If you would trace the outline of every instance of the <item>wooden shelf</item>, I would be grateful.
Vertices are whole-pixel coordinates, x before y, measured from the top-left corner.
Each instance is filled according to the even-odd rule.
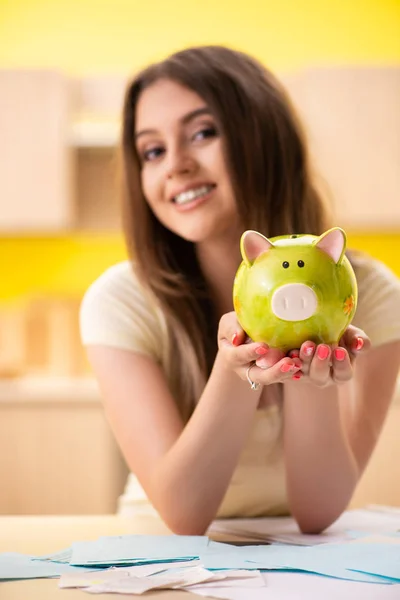
[[[0,70],[0,100],[3,108],[0,112],[0,180],[2,184],[0,198],[0,233],[50,232],[55,233],[77,230],[120,230],[120,214],[115,183],[114,151],[118,144],[121,132],[121,116],[127,79],[124,74],[87,77],[75,80],[60,72],[43,70]],[[396,67],[356,67],[328,67],[312,68],[281,77],[303,121],[310,145],[310,153],[324,191],[332,200],[336,223],[352,231],[396,230],[400,223],[399,127],[400,69]],[[21,98],[31,98],[28,104],[21,102]]]
[[[40,377],[29,376],[21,377],[9,380],[0,380],[0,404],[9,403],[13,404],[38,402],[42,404],[57,403],[63,402],[74,403],[101,402],[101,396],[98,384],[94,377],[53,377],[44,375]]]
[[[119,121],[113,120],[107,121],[83,120],[81,121],[75,121],[72,125],[69,132],[68,139],[69,146],[73,148],[85,148],[112,149],[117,145],[120,134],[120,125]]]

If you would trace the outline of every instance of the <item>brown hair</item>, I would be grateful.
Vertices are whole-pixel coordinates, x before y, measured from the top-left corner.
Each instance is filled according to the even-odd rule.
[[[216,318],[196,256],[193,244],[184,240],[163,226],[155,217],[144,198],[140,183],[140,166],[134,141],[136,105],[141,92],[159,79],[170,79],[194,91],[205,101],[215,118],[223,140],[226,159],[244,229],[254,229],[269,237],[293,233],[310,233],[318,235],[328,228],[327,214],[320,196],[312,180],[304,135],[286,92],[276,78],[258,62],[244,53],[219,46],[193,47],[176,53],[161,62],[152,65],[137,75],[127,88],[124,107],[121,156],[123,191],[122,204],[124,229],[129,252],[135,263],[135,271],[145,288],[150,291],[165,315],[175,362],[179,370],[175,372],[177,399],[181,407],[193,407],[210,372],[216,353]]]

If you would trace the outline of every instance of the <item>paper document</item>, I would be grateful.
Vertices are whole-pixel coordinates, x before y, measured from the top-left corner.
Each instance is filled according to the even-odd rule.
[[[77,567],[73,567],[68,564],[55,563],[35,560],[35,557],[30,556],[17,553],[2,553],[0,556],[0,580],[26,579],[59,577],[62,573],[74,571],[75,572],[85,570]]]
[[[164,562],[168,560],[185,560],[197,558],[202,550],[208,546],[208,538],[204,536],[190,536],[168,535],[163,536],[147,535],[125,535],[127,536],[102,537],[95,541],[72,543],[72,556],[69,564],[83,566],[103,565],[107,566],[159,561]]]
[[[371,533],[387,533],[400,531],[400,513],[382,512],[375,510],[360,509],[346,512],[324,532],[318,535],[306,535],[301,533],[293,517],[282,517],[243,519],[221,519],[213,522],[207,532],[210,537],[214,533],[232,535],[245,538],[248,540],[276,542],[300,545],[311,545],[346,542],[352,539],[352,531]]]

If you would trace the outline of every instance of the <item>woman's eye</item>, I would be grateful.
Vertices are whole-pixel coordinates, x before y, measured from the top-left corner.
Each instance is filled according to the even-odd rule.
[[[160,156],[164,152],[164,148],[162,147],[154,147],[149,149],[142,152],[142,158],[143,162],[148,162],[154,160]]]
[[[196,140],[200,140],[216,136],[217,132],[216,128],[212,126],[207,126],[209,127],[204,127],[193,135],[193,139]]]

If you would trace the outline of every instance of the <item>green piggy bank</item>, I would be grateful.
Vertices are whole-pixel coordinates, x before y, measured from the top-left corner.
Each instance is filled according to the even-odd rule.
[[[357,282],[352,266],[345,255],[346,235],[341,228],[332,228],[320,236],[308,235],[295,235],[281,236],[269,239],[256,231],[246,231],[241,238],[240,247],[243,260],[236,274],[233,289],[234,308],[240,325],[253,341],[264,342],[285,352],[300,347],[306,340],[329,344],[337,343],[354,316],[357,304]]]

